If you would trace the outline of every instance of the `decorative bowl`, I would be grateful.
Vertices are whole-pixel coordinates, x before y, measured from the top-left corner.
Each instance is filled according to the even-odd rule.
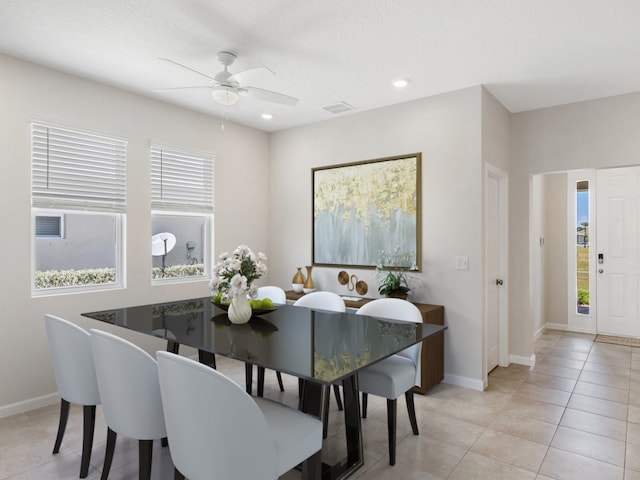
[[[270,313],[278,309],[276,307],[269,309],[261,309],[263,308],[257,309],[252,307],[252,315],[262,315]],[[227,312],[231,304],[227,303],[219,303],[212,300],[212,303],[217,307]]]

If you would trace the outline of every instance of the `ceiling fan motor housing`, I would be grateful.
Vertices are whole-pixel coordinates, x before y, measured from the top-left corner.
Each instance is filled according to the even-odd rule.
[[[226,66],[229,66],[233,64],[236,58],[236,55],[230,52],[222,51],[218,52],[217,56],[220,63]]]

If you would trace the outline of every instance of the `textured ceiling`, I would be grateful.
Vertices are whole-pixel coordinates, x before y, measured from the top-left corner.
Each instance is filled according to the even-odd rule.
[[[343,101],[361,111],[482,84],[510,111],[516,112],[631,92],[640,90],[640,0],[449,0],[199,0],[0,0],[0,52],[264,130],[271,131],[336,117],[322,108]],[[229,69],[232,73],[267,65],[276,75],[253,75],[249,84],[299,98],[297,106],[281,106],[242,96],[235,106],[223,107],[213,102],[207,89],[180,90],[160,93],[153,90],[182,86],[207,85],[206,78],[158,59],[168,58],[211,76],[222,70],[215,53],[224,50],[234,52],[238,59]],[[399,92],[390,85],[398,76],[412,79],[408,87]],[[259,117],[264,111],[275,115],[269,122]]]

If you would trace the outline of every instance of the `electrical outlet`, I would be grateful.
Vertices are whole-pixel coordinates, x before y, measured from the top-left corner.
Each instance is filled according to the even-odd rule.
[[[455,261],[455,266],[456,270],[465,270],[465,271],[469,269],[469,257],[467,256],[456,256]]]

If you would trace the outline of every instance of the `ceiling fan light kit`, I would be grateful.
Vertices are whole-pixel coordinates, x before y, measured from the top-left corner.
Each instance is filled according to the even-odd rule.
[[[225,106],[229,106],[235,104],[238,100],[238,94],[234,88],[226,86],[221,85],[213,87],[211,93],[213,100],[220,104]]]

